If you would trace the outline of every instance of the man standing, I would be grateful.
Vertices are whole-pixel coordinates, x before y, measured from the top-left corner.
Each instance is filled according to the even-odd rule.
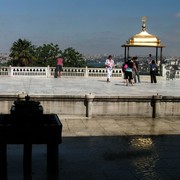
[[[157,66],[154,60],[153,59],[150,65],[150,71],[151,83],[157,83],[156,75],[157,73]]]
[[[60,55],[57,59],[57,73],[58,77],[60,77],[61,79],[63,68],[63,59]]]
[[[114,59],[113,61],[111,54],[110,56],[109,54],[108,59],[107,58],[105,64],[107,71],[107,82],[110,82],[110,79],[112,75],[112,70],[114,66]]]
[[[133,75],[134,79],[134,83],[136,83],[138,79],[138,83],[140,83],[140,78],[139,71],[138,67],[139,68],[137,60],[137,56],[136,56],[132,58],[133,60],[133,70],[132,68],[133,72],[134,76]],[[136,78],[137,75],[137,80]]]
[[[148,64],[150,65],[153,59],[152,60],[152,55],[150,53],[149,56],[147,60]]]

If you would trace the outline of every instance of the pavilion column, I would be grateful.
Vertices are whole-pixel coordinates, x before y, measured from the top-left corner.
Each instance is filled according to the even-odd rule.
[[[160,49],[160,76],[162,76],[162,46]]]
[[[156,47],[156,65],[158,62],[158,47]]]
[[[129,56],[129,48],[128,46],[128,50],[127,59]]]
[[[125,48],[124,51],[124,62],[126,62],[126,46],[123,48]]]

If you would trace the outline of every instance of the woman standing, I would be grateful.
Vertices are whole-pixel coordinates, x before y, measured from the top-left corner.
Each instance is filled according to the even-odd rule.
[[[108,60],[107,58],[105,64],[107,71],[107,82],[110,82],[110,79],[112,75],[112,71],[114,66],[114,60],[113,60],[111,55],[109,55]]]

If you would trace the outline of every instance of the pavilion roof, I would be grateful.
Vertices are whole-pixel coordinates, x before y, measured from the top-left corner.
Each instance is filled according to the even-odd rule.
[[[134,35],[130,38],[129,39],[126,43],[127,44],[122,45],[122,47],[165,47],[165,46],[161,44],[161,40],[156,36],[151,34],[146,31],[146,17],[144,17],[146,16],[142,17],[142,31],[139,33]]]

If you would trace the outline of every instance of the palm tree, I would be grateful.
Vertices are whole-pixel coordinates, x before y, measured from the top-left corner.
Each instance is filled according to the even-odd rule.
[[[12,47],[10,49],[10,56],[12,59],[13,65],[24,66],[25,66],[29,65],[34,58],[35,58],[34,54],[34,50],[35,48],[31,43],[31,42],[25,39],[24,40],[20,39],[18,39],[18,41],[13,43]]]

